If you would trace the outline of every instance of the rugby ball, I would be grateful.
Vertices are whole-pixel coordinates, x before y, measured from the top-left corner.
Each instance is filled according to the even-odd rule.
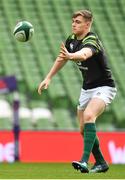
[[[34,29],[32,24],[30,22],[26,21],[20,21],[22,22],[18,22],[13,31],[13,33],[16,39],[21,42],[25,42],[30,40],[34,33]]]

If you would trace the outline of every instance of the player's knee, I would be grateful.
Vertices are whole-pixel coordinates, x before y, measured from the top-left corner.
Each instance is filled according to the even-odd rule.
[[[84,111],[83,119],[84,117],[84,122],[86,123],[89,122],[87,123],[91,122],[94,122],[95,118],[94,114],[90,111],[86,111],[85,113]]]

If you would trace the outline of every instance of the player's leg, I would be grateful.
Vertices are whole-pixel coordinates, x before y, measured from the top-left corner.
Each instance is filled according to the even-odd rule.
[[[104,111],[105,107],[105,102],[101,99],[97,98],[93,98],[88,104],[84,111],[83,112],[83,120],[82,117],[82,112],[79,112],[78,115],[80,119],[80,129],[81,135],[83,130],[84,138],[84,152],[81,161],[83,163],[78,164],[78,169],[80,169],[82,173],[83,172],[88,172],[87,164],[90,156],[90,154],[92,151],[93,146],[96,139],[96,130],[95,121],[98,116]],[[73,166],[77,166],[77,162],[74,162]],[[83,129],[84,126],[84,131]]]
[[[96,173],[97,172],[106,172],[109,168],[109,167],[105,160],[104,159],[103,155],[102,155],[99,145],[99,141],[97,137],[93,146],[92,152],[94,156],[96,161],[94,165],[91,169],[90,172]],[[94,98],[99,98],[103,100],[104,101],[106,106],[110,104],[115,97],[116,95],[117,89],[115,88],[110,87],[106,86],[104,86],[99,88],[98,87],[97,91],[94,92],[93,97]]]
[[[89,158],[93,148],[96,138],[96,127],[95,122],[97,117],[104,111],[105,107],[105,102],[101,99],[97,98],[93,98],[89,103],[85,110],[83,114],[84,126],[84,150],[83,155],[81,160],[83,161],[81,162],[85,162],[88,163]]]
[[[79,123],[79,126],[80,132],[83,138],[84,136],[83,130],[84,128],[84,123],[82,122],[84,122],[83,118],[83,114],[84,110],[80,109],[77,110],[77,115]],[[86,163],[82,163],[81,161],[73,161],[72,164],[74,168],[81,171],[82,172],[83,171],[82,167],[84,164],[84,172],[88,173],[89,171],[89,170]]]
[[[92,153],[95,159],[96,163],[95,164],[97,165],[105,163],[105,161],[99,145],[99,140],[97,136],[98,135],[96,135],[94,144],[92,149]],[[84,121],[83,116],[84,110],[79,110],[78,108],[77,112],[77,116],[79,121],[80,131],[81,135],[83,136],[84,132],[83,134],[84,128]]]
[[[79,127],[80,133],[83,137],[84,133],[83,132],[84,128],[84,124],[83,115],[84,110],[81,110],[77,109],[77,116],[79,124]]]

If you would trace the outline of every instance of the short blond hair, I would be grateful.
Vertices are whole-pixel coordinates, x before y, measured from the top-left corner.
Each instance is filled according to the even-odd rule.
[[[78,10],[80,11],[76,11],[73,15],[72,18],[76,18],[76,17],[81,15],[86,21],[88,21],[92,22],[93,18],[93,16],[91,12],[92,11],[86,10]]]

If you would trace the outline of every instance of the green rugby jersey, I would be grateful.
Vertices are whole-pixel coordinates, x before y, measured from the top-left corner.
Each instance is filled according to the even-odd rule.
[[[90,32],[81,40],[77,40],[77,39],[75,35],[72,35],[68,37],[65,43],[66,47],[69,52],[73,53],[80,50],[85,47],[90,47],[93,53],[92,57],[91,57],[84,61],[76,61],[76,63],[80,70],[82,74],[83,78],[83,89],[88,89],[95,88],[101,86],[106,86],[115,87],[115,83],[113,79],[111,71],[108,65],[108,60],[105,54],[104,48],[103,47],[99,39],[95,33],[91,32]]]

